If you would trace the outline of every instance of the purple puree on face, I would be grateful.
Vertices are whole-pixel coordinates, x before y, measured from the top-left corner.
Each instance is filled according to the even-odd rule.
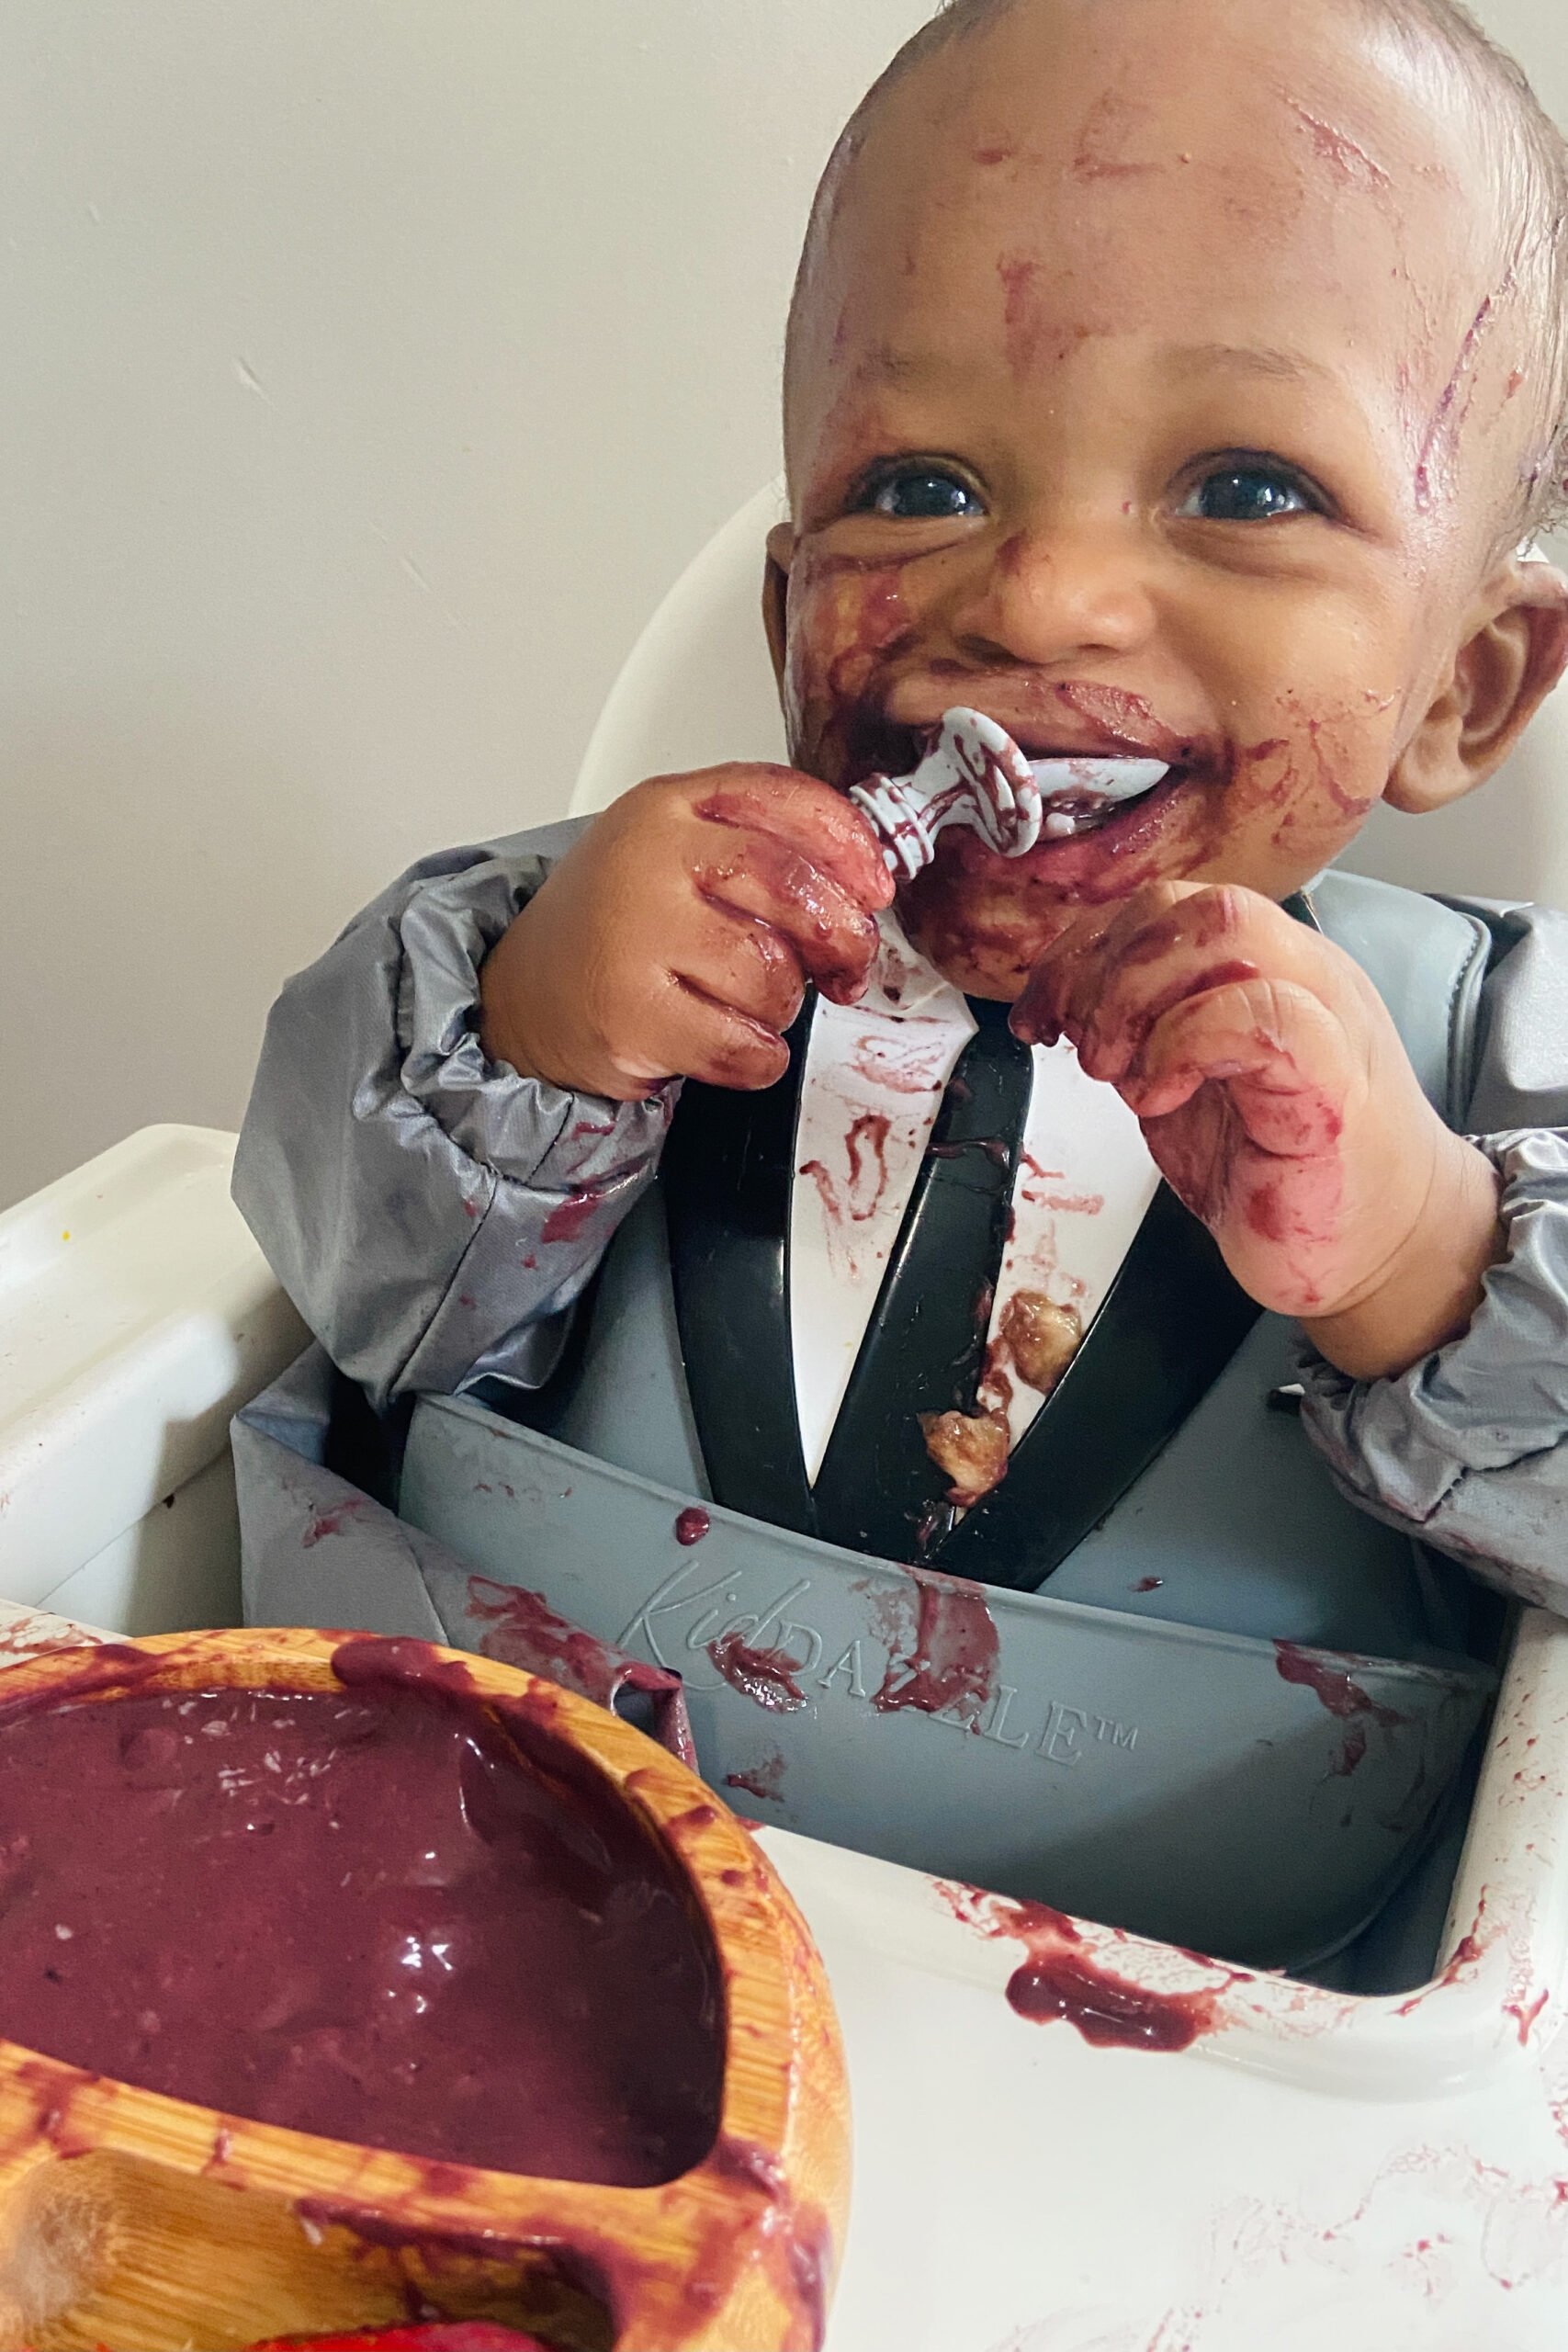
[[[0,2030],[8,2040],[86,2069],[237,2115],[422,2157],[606,2185],[653,2186],[700,2163],[717,2130],[723,2060],[719,1967],[710,1941],[685,1907],[678,1876],[633,1818],[587,1792],[569,1762],[559,1783],[518,1751],[501,1724],[460,1693],[392,1684],[338,1692],[180,1691],[43,1708],[0,1719]],[[530,1754],[555,1747],[529,1725]]]

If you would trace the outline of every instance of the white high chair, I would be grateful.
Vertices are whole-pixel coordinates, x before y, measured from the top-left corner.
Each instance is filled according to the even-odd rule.
[[[1122,1985],[1135,2015],[1215,2017],[1189,2046],[1094,2047],[1066,2022],[1027,2022],[1005,1998],[1023,1947],[976,1898],[891,1865],[775,1831],[763,1833],[826,1957],[846,2039],[856,2112],[854,2201],[847,2256],[824,2352],[1560,2352],[1568,2339],[1568,2036],[1559,2030],[1568,1974],[1568,1626],[1527,1611],[1499,1703],[1436,1983],[1407,1998],[1354,1999],[1269,1976],[1244,1976],[1091,1926],[1047,1932],[1055,1959]],[[302,1336],[226,1195],[232,1138],[152,1129],[0,1218],[0,1592],[142,1633],[233,1606],[232,1510],[221,1440],[226,1413],[271,1377]],[[756,609],[772,489],[737,514],[677,583],[629,656],[588,749],[571,805],[591,810],[644,775],[784,748]],[[1560,699],[1485,802],[1417,826],[1392,819],[1363,839],[1369,871],[1498,895],[1568,896],[1568,839],[1554,779],[1568,769],[1568,709]],[[0,1607],[0,1656],[70,1629]]]
[[[1006,2032],[1005,1965],[987,1967],[917,1894],[909,1872],[771,1833],[768,1845],[796,1887],[829,1959],[859,2074],[858,2212],[829,2344],[839,2352],[1405,2352],[1489,2344],[1515,2352],[1559,2352],[1568,2338],[1568,2034],[1552,2035],[1556,1994],[1529,2023],[1544,1986],[1568,1978],[1568,1627],[1533,1612],[1523,1620],[1472,1820],[1437,1986],[1413,2002],[1366,2002],[1275,1987],[1256,2041],[1225,2065],[1093,2052],[1060,2026],[1042,2041]],[[609,695],[571,795],[574,814],[601,809],[640,777],[739,758],[784,759],[784,735],[759,613],[765,533],[784,510],[778,483],[751,498],[693,560],[646,627]],[[1379,808],[1346,863],[1406,887],[1568,905],[1568,692],[1556,694],[1499,778],[1451,811],[1417,820]],[[1473,1969],[1467,1932],[1500,1900],[1510,1919]],[[909,2085],[909,2073],[951,2051],[934,2094]],[[1145,1982],[1168,1982],[1152,1958],[1132,1971]],[[965,1995],[985,1976],[990,2007]],[[1064,2263],[1051,2280],[1047,2242]]]
[[[570,804],[574,814],[598,810],[643,777],[741,758],[782,761],[786,755],[784,728],[759,614],[765,533],[785,510],[781,484],[774,481],[750,499],[694,559],[649,622],[612,688],[585,752]],[[1352,869],[1416,888],[1568,906],[1568,690],[1565,686],[1550,698],[1507,766],[1487,787],[1450,810],[1416,820],[1380,807],[1344,862]]]

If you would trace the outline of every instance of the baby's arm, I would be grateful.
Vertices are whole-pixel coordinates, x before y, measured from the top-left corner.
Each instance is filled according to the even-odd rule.
[[[1369,1510],[1440,1546],[1508,1594],[1568,1614],[1568,916],[1544,908],[1465,905],[1490,926],[1495,945],[1483,995],[1477,1065],[1466,1120],[1500,1177],[1505,1252],[1486,1279],[1482,1304],[1461,1338],[1394,1379],[1358,1385],[1315,1354],[1304,1365],[1307,1424],[1342,1487]]]
[[[234,1195],[288,1292],[335,1362],[383,1408],[402,1391],[452,1393],[489,1371],[531,1387],[549,1376],[566,1333],[567,1311],[586,1284],[615,1230],[653,1175],[672,1105],[670,1093],[624,1104],[518,1078],[485,1058],[477,1032],[479,968],[581,827],[568,824],[423,860],[363,911],[320,960],[289,982],[273,1011],[236,1162]]]
[[[1385,1007],[1349,956],[1250,892],[1166,883],[1074,928],[1039,965],[1014,1018],[1021,1035],[1072,1037],[1087,1071],[1114,1084],[1138,1115],[1161,1170],[1213,1233],[1237,1279],[1264,1306],[1300,1318],[1309,1340],[1307,1424],[1342,1483],[1364,1507],[1455,1554],[1508,1590],[1568,1610],[1568,920],[1540,913],[1500,917],[1481,1032],[1480,1065],[1466,1118],[1476,1142],[1450,1133],[1426,1102]]]
[[[788,1060],[782,1035],[798,1012],[807,978],[844,1002],[863,989],[879,941],[874,914],[892,895],[881,853],[864,820],[823,784],[784,769],[738,766],[644,783],[598,820],[425,861],[382,895],[317,964],[290,982],[273,1012],[236,1168],[235,1196],[288,1292],[334,1361],[382,1407],[402,1393],[450,1393],[489,1375],[536,1387],[552,1372],[568,1317],[625,1216],[653,1176],[682,1077],[747,1090],[773,1084]]]

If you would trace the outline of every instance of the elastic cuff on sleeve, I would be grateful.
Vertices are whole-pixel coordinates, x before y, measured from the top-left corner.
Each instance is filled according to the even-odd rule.
[[[528,1078],[486,1057],[479,1035],[479,971],[484,959],[544,878],[539,860],[495,860],[489,866],[423,890],[403,912],[398,1013],[404,1097],[433,1117],[458,1152],[491,1176],[546,1191],[602,1188],[644,1169],[662,1146],[680,1086],[672,1080],[644,1101],[621,1103]]]
[[[1350,1488],[1421,1526],[1432,1518],[1461,1478],[1502,1469],[1558,1446],[1568,1432],[1568,1134],[1556,1130],[1529,1130],[1472,1138],[1503,1177],[1501,1214],[1508,1242],[1507,1256],[1486,1275],[1483,1301],[1465,1333],[1397,1378],[1356,1384],[1311,1350],[1301,1362],[1306,1420],[1331,1465]]]

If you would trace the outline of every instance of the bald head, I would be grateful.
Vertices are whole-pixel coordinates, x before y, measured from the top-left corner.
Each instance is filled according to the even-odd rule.
[[[1414,44],[1438,42],[1460,64],[1484,82],[1494,81],[1556,139],[1557,135],[1516,61],[1488,36],[1460,0],[1357,0],[1364,14]],[[1030,0],[948,0],[906,43],[868,96],[868,101],[927,56],[946,44],[981,31]]]
[[[1434,105],[1464,103],[1472,113],[1496,207],[1495,299],[1517,305],[1527,321],[1532,356],[1528,428],[1522,432],[1517,479],[1500,494],[1499,539],[1528,537],[1559,520],[1568,501],[1568,142],[1539,102],[1523,71],[1456,0],[1338,0],[1417,77],[1430,80]],[[895,91],[923,69],[937,69],[943,53],[976,43],[1020,14],[1122,10],[1126,0],[950,0],[906,43],[867,94],[842,133],[818,190],[792,303],[785,355],[785,425],[819,257],[857,161]]]

